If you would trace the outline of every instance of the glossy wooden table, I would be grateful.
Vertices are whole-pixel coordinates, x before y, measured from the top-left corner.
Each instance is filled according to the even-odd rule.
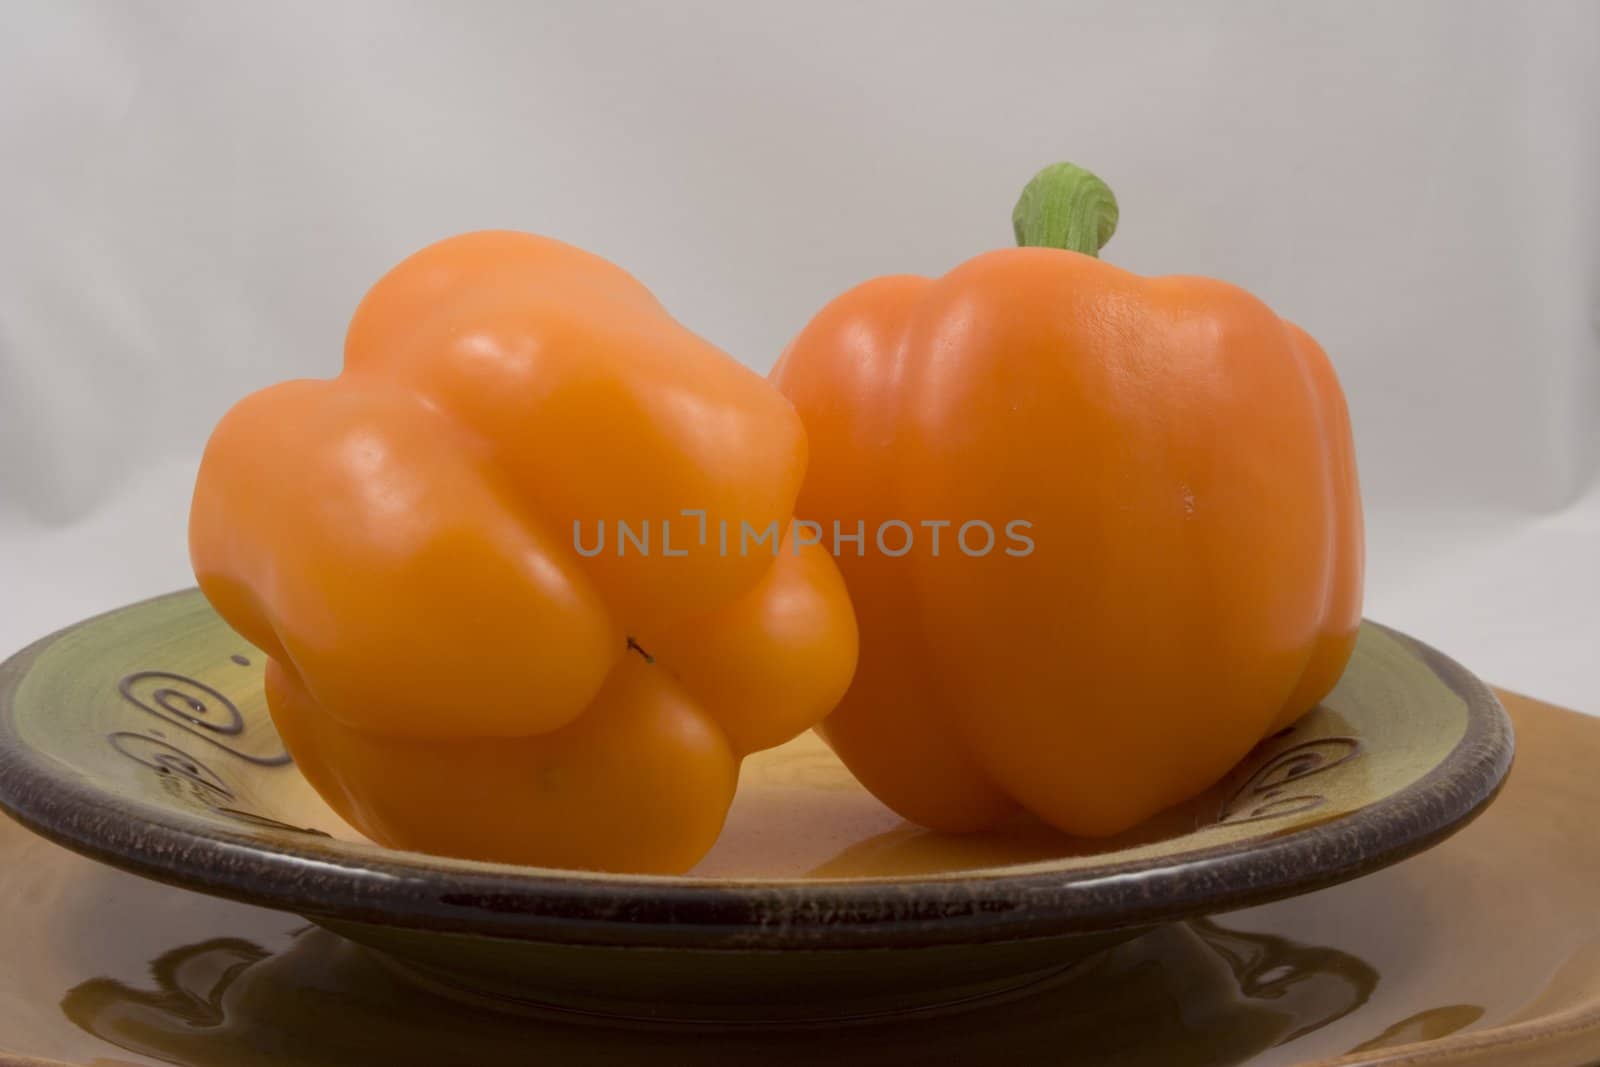
[[[566,1063],[1054,1063],[1161,1067],[1380,1064],[1570,1067],[1600,1062],[1600,721],[1504,693],[1518,732],[1517,763],[1504,793],[1479,821],[1425,855],[1361,880],[1289,901],[1156,931],[1086,962],[1029,995],[963,1012],[870,1025],[773,1031],[604,1028],[499,1012],[489,1005],[441,998],[392,975],[378,959],[299,918],[167,888],[105,868],[55,847],[0,818],[0,1063],[254,1065]]]

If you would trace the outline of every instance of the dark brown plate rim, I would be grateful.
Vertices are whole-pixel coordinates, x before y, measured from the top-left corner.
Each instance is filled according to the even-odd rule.
[[[961,944],[1103,933],[1251,906],[1346,881],[1420,853],[1461,828],[1485,808],[1502,786],[1512,763],[1515,742],[1508,716],[1487,686],[1453,660],[1399,631],[1364,621],[1410,647],[1467,704],[1467,731],[1445,759],[1408,786],[1356,811],[1274,837],[1222,844],[1172,857],[1154,857],[1068,870],[895,880],[734,881],[658,876],[616,876],[513,868],[379,849],[352,851],[349,845],[314,836],[275,848],[174,809],[113,797],[22,744],[13,720],[13,695],[35,659],[60,637],[103,616],[97,616],[44,637],[0,664],[0,807],[33,832],[95,859],[176,886],[313,917],[374,925],[554,943],[715,950],[859,949]],[[194,593],[191,588],[126,606],[108,614]]]

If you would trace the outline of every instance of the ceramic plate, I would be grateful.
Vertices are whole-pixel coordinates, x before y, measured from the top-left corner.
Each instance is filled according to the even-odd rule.
[[[274,732],[260,693],[261,660],[191,590],[130,606],[45,638],[0,667],[0,805],[39,833],[111,864],[189,888],[301,913],[446,989],[469,987],[541,1011],[645,1020],[667,1017],[734,1024],[846,1020],[994,1002],[1048,982],[1076,958],[1163,921],[1239,908],[1353,878],[1425,849],[1465,823],[1494,796],[1512,761],[1511,727],[1491,692],[1458,665],[1414,640],[1369,622],[1344,680],[1318,709],[1257,748],[1232,775],[1199,799],[1113,841],[1079,842],[1022,820],[1000,833],[968,838],[937,835],[904,825],[857,786],[811,735],[747,760],[726,833],[700,867],[684,877],[621,876],[492,865],[385,849],[361,840],[322,804],[298,773]]]

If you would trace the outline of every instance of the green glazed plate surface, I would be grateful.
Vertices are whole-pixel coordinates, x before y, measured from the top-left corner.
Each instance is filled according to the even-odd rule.
[[[1492,799],[1511,765],[1510,724],[1490,691],[1458,665],[1408,637],[1368,622],[1343,681],[1319,708],[1261,746],[1209,793],[1114,841],[1078,842],[1026,821],[982,837],[945,837],[906,825],[874,801],[811,734],[747,761],[726,832],[706,861],[685,877],[625,876],[491,865],[386,849],[359,839],[311,791],[276,737],[261,695],[262,656],[231,632],[193,590],[131,605],[47,637],[0,666],[0,806],[41,834],[111,864],[193,889],[299,913],[382,952],[408,972],[449,989],[471,989],[533,1010],[616,1018],[750,1022],[840,1020],[985,1003],[1035,987],[1087,953],[1165,921],[1229,910],[1352,879],[1427,848],[1469,821]]]

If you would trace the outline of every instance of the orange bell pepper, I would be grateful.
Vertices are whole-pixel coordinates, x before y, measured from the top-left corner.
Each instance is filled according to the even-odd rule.
[[[267,655],[266,696],[274,721],[309,782],[353,826],[385,845],[498,861],[625,871],[682,871],[697,861],[718,835],[735,787],[739,757],[801,733],[823,717],[848,685],[857,652],[853,612],[836,567],[823,549],[786,534],[783,551],[726,552],[706,531],[723,525],[787,531],[806,460],[806,440],[796,412],[767,382],[675,323],[642,285],[609,262],[553,240],[505,231],[449,238],[410,257],[377,283],[354,314],[338,378],[284,382],[245,398],[224,417],[206,448],[194,496],[189,545],[200,587],[222,617]]]
[[[1024,193],[1014,219],[1021,247],[982,254],[939,279],[895,275],[864,283],[826,306],[792,343],[771,376],[800,412],[813,451],[797,514],[830,530],[868,531],[865,552],[848,543],[838,556],[861,626],[861,660],[851,690],[820,731],[863,783],[905,818],[946,831],[988,828],[1022,808],[1074,835],[1112,835],[1205,790],[1261,740],[1311,708],[1342,674],[1359,626],[1364,545],[1347,406],[1325,354],[1310,337],[1237,287],[1198,277],[1141,278],[1094,258],[1115,227],[1118,210],[1109,190],[1089,173],[1065,163],[1042,171]]]

